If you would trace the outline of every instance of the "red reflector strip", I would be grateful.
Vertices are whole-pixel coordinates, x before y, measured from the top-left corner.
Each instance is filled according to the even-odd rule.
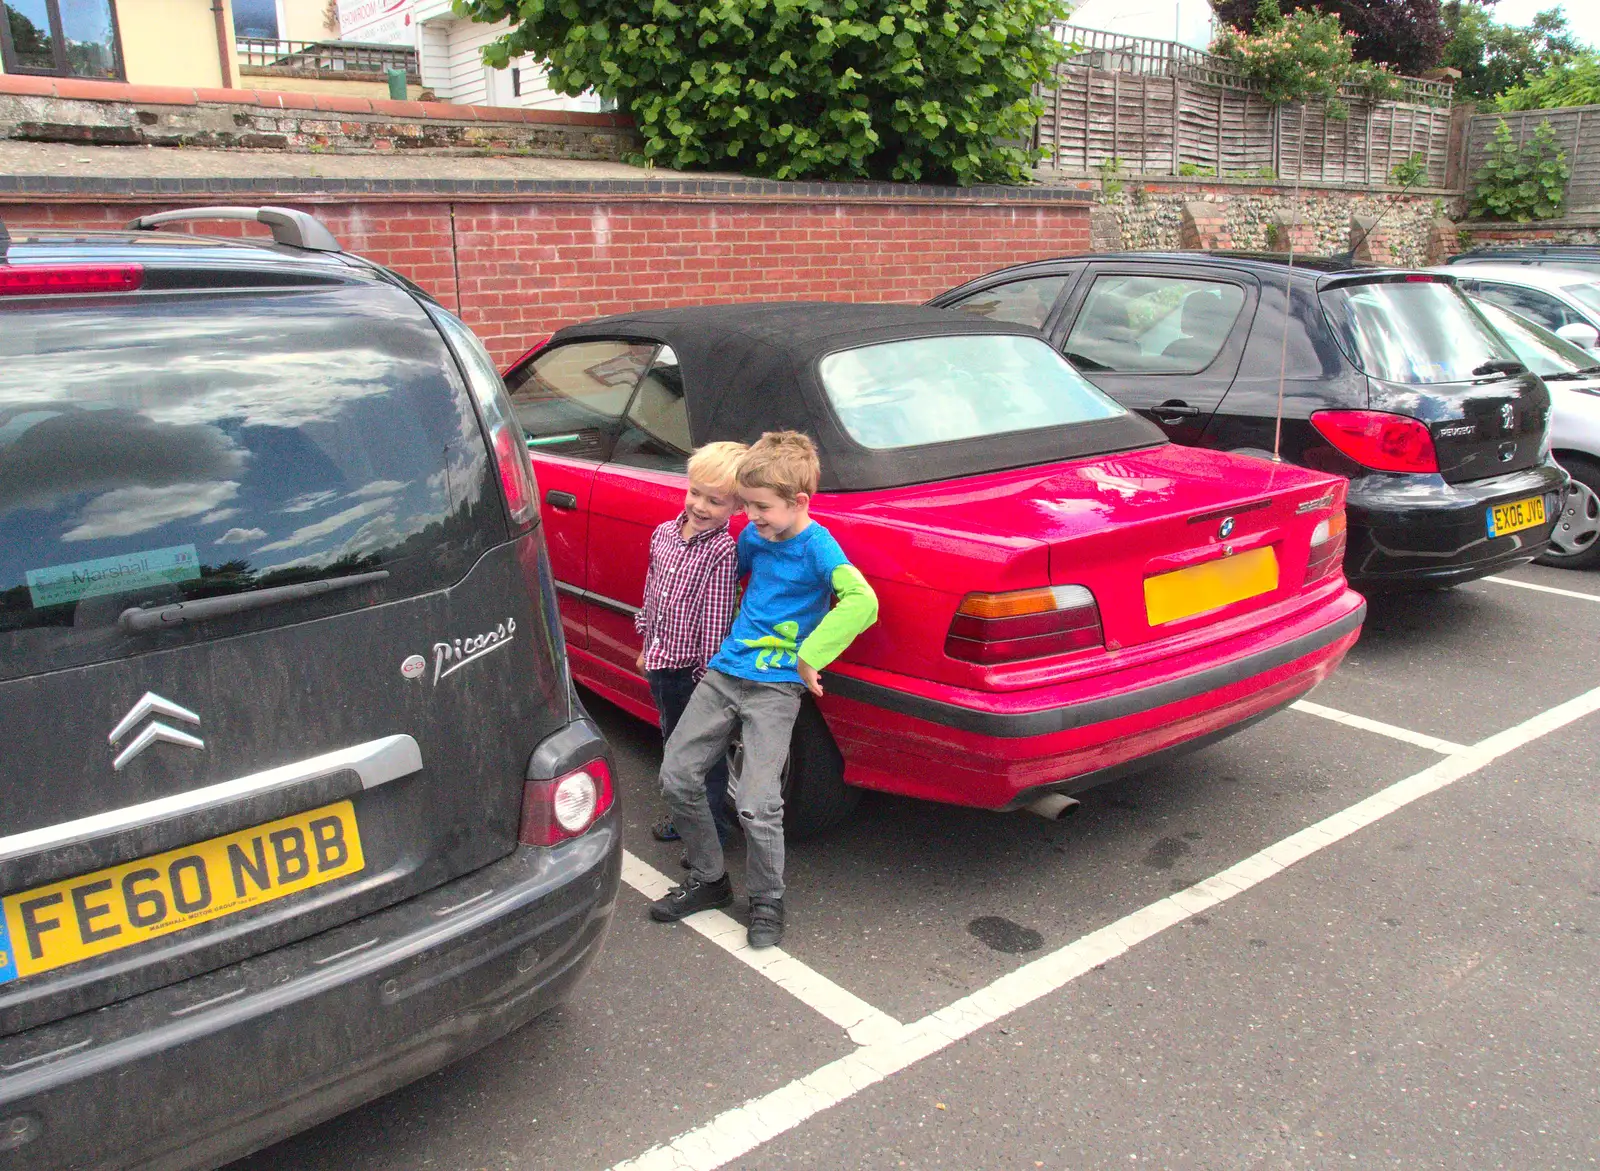
[[[1044,635],[998,641],[981,641],[950,635],[946,642],[946,654],[954,659],[983,664],[1031,659],[1103,646],[1103,631],[1097,620],[1092,626]]]
[[[1099,615],[1097,606],[1087,606],[1072,610],[999,619],[984,619],[958,613],[954,619],[949,632],[952,636],[975,640],[1004,641],[1099,626]]]
[[[1303,584],[1307,585],[1327,577],[1341,567],[1346,545],[1346,534],[1341,531],[1337,536],[1312,549],[1307,565]]]
[[[0,265],[0,295],[59,295],[134,291],[142,286],[144,271],[141,264],[87,265],[53,266]]]

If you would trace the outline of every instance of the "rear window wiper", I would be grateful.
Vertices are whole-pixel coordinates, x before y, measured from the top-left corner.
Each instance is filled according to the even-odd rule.
[[[1508,375],[1516,375],[1526,372],[1527,367],[1519,361],[1508,359],[1494,359],[1480,365],[1472,370],[1473,376],[1480,376],[1497,373]]]
[[[264,589],[219,597],[174,603],[149,608],[131,607],[120,613],[117,624],[125,633],[134,634],[172,628],[186,624],[301,600],[384,580],[391,576],[386,569],[371,572]]]
[[[1600,376],[1600,364],[1570,371],[1541,376],[1546,381],[1556,381],[1586,379]]]

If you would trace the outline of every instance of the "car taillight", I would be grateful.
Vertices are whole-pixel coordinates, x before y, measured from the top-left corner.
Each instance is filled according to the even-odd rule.
[[[1018,661],[1103,646],[1104,638],[1097,603],[1087,587],[1068,585],[994,594],[970,593],[959,606],[948,633],[945,650],[950,657],[980,664]]]
[[[1319,521],[1312,534],[1309,557],[1303,583],[1309,585],[1328,576],[1340,567],[1346,545],[1346,513],[1340,509]]]
[[[525,785],[518,841],[528,845],[549,846],[582,835],[613,805],[613,786],[608,764],[603,758],[598,758],[581,767],[551,780],[528,781]]]
[[[0,295],[85,294],[134,291],[142,286],[144,271],[141,264],[121,264],[117,265],[66,265],[60,266],[0,265]]]
[[[520,427],[503,423],[494,427],[491,433],[500,480],[513,521],[520,523],[527,520],[533,513],[536,503],[525,453],[517,450],[522,447]]]
[[[430,314],[452,344],[469,386],[480,408],[511,520],[517,526],[531,525],[538,517],[536,484],[521,427],[513,412],[510,400],[500,376],[484,346],[457,317],[434,305],[428,309]]]
[[[1435,472],[1439,470],[1433,439],[1424,423],[1408,416],[1369,410],[1314,411],[1311,421],[1316,430],[1338,450],[1356,462],[1374,470],[1396,472]]]

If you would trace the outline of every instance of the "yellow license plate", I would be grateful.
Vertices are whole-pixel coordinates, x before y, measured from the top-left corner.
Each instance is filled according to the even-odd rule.
[[[363,870],[364,860],[352,802],[343,801],[241,831],[5,897],[0,903],[0,983],[62,967],[270,902]]]
[[[1488,536],[1492,538],[1541,525],[1546,522],[1545,500],[1541,495],[1505,504],[1492,506],[1487,511]]]
[[[1269,546],[1147,578],[1144,587],[1148,624],[1155,626],[1213,610],[1238,601],[1271,592],[1279,586],[1278,566],[1273,548]]]

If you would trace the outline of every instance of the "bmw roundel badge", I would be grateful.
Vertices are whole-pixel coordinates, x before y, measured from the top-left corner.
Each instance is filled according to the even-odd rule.
[[[1221,522],[1218,533],[1219,539],[1225,539],[1231,536],[1235,527],[1235,521],[1233,517],[1226,517]]]

